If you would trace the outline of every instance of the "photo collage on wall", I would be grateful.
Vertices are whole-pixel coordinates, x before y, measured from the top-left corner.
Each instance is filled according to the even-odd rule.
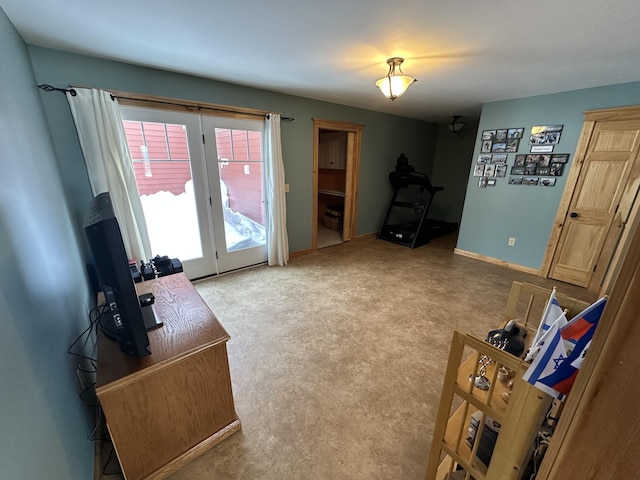
[[[563,125],[532,126],[529,141],[531,154],[515,154],[515,161],[509,172],[509,185],[520,185],[555,186],[557,177],[562,176],[570,154],[563,154],[553,153],[554,146],[559,142],[562,131]],[[501,129],[482,131],[481,143],[481,151],[474,168],[473,176],[479,177],[478,186],[482,188],[496,185],[496,179],[506,177],[508,169],[508,154],[517,152],[524,134],[525,128],[505,128]]]
[[[507,129],[487,130],[482,132],[482,142],[481,153],[515,153],[518,149],[520,140],[523,136],[524,128],[511,128]]]
[[[564,168],[569,159],[569,154],[520,154],[515,156],[515,161],[510,172],[509,184],[514,185],[528,185],[555,186],[556,182],[556,178],[563,175]]]
[[[478,158],[474,171],[474,176],[480,177],[478,185],[482,188],[496,185],[496,178],[506,177],[508,168],[507,165],[508,153],[513,153],[517,152],[520,141],[524,133],[524,128],[504,128],[506,129],[486,130],[482,132],[482,140],[481,153]]]

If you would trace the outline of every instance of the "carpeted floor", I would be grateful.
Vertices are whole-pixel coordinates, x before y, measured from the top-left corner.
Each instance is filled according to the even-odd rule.
[[[500,322],[513,279],[551,286],[553,282],[452,254],[456,236],[451,235],[414,250],[376,239],[346,243],[293,259],[286,268],[261,267],[197,283],[197,288],[231,336],[228,351],[237,412],[242,422],[242,430],[170,478],[180,479],[423,479],[452,331],[456,329],[484,336]],[[576,294],[576,288],[561,288],[563,292]]]
[[[232,337],[227,346],[236,407],[243,429],[170,477],[174,480],[225,479],[301,480],[308,479],[401,479],[414,480],[423,479],[452,332],[456,329],[483,337],[500,323],[512,281],[519,280],[551,287],[559,283],[453,254],[455,239],[455,233],[414,250],[377,239],[348,242],[295,258],[285,268],[263,266],[198,282],[195,286]],[[577,287],[558,285],[560,292],[589,300],[589,294]]]

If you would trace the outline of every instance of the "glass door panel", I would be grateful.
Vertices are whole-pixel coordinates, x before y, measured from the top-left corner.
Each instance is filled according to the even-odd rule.
[[[220,128],[214,128],[218,157],[217,164],[220,181],[220,191],[225,223],[225,243],[227,252],[232,252],[253,247],[261,247],[266,245],[265,219],[262,168],[262,137],[261,132]]]
[[[222,272],[265,262],[267,258],[266,241],[266,217],[264,198],[263,162],[262,153],[263,122],[237,119],[210,117],[202,117],[210,190],[220,201],[220,211],[212,210],[214,230],[214,236],[216,240],[219,270]]]
[[[144,213],[153,255],[167,256],[180,259],[189,279],[218,273],[208,218],[206,185],[203,167],[204,163],[199,118],[195,115],[146,109],[121,107],[127,140],[134,166],[134,171]]]

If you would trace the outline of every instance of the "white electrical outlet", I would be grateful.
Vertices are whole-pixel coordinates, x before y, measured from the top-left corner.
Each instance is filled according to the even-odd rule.
[[[508,246],[515,246],[516,238],[514,237],[509,237],[508,242]]]
[[[286,184],[285,183],[284,188],[285,193],[289,192],[289,184]]]

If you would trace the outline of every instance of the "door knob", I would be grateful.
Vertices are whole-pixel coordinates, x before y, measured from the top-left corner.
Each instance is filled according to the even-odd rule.
[[[574,212],[571,212],[569,216],[572,218],[574,218],[578,217],[578,213]]]

